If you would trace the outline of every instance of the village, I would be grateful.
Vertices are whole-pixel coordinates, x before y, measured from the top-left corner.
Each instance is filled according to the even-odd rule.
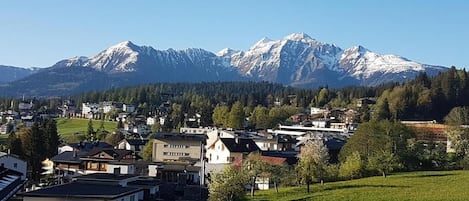
[[[43,179],[41,183],[33,183],[28,180],[29,173],[25,161],[7,151],[0,154],[1,173],[0,178],[0,196],[7,200],[61,200],[72,197],[76,200],[91,200],[102,199],[135,201],[140,200],[206,200],[208,196],[207,184],[211,181],[211,176],[229,165],[242,164],[250,154],[258,154],[261,160],[272,165],[284,166],[291,169],[298,161],[298,156],[307,141],[322,141],[328,150],[330,163],[338,163],[339,152],[358,126],[357,118],[360,114],[357,110],[344,108],[323,108],[311,107],[300,113],[292,115],[289,120],[272,128],[260,130],[236,129],[197,126],[202,115],[198,114],[187,118],[189,127],[181,127],[178,132],[151,132],[155,124],[163,125],[171,109],[169,102],[160,105],[155,113],[150,115],[138,114],[135,105],[110,101],[98,103],[83,103],[80,108],[67,100],[58,108],[60,113],[42,113],[35,111],[33,101],[19,101],[18,108],[1,112],[0,134],[5,135],[16,130],[18,124],[29,128],[34,122],[44,118],[93,119],[104,119],[119,122],[124,138],[114,145],[92,138],[76,142],[61,142],[56,155],[43,161]],[[453,151],[445,135],[446,126],[432,121],[401,121],[410,128],[431,131],[417,136],[417,140],[444,143],[447,147],[447,152]],[[274,188],[274,182],[268,177],[257,177],[255,183],[254,189],[265,190]],[[356,101],[355,108],[376,104],[372,98],[363,98]],[[147,159],[141,156],[147,148]]]

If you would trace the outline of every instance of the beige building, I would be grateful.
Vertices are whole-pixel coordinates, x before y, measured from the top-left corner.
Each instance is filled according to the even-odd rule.
[[[200,161],[203,147],[205,143],[205,135],[195,134],[177,134],[159,133],[154,136],[153,144],[152,161],[156,162],[169,161]]]

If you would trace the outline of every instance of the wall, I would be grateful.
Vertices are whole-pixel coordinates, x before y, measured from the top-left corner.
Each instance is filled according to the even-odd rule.
[[[154,162],[158,161],[177,160],[181,157],[188,157],[192,158],[199,159],[201,154],[201,141],[178,140],[173,140],[165,139],[164,141],[156,138],[153,142],[153,152],[152,159]],[[166,151],[167,155],[164,155]]]
[[[4,167],[21,173],[24,175],[21,178],[22,180],[26,180],[27,166],[26,162],[15,157],[10,155],[5,155],[1,157],[0,158],[0,166],[3,164]]]
[[[120,168],[120,174],[133,174],[135,173],[135,169],[134,165],[123,165],[113,164],[109,164],[108,163],[106,172],[109,173],[113,174],[115,168]]]
[[[227,157],[230,157],[230,152],[226,146],[220,141],[222,140],[218,140],[215,144],[207,149],[206,158],[208,159],[208,163],[231,163],[231,161],[229,161],[228,162]]]

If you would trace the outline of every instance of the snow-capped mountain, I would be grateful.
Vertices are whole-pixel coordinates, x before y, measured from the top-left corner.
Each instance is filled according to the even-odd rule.
[[[239,73],[244,76],[266,81],[277,82],[289,85],[304,87],[312,87],[320,85],[338,86],[351,85],[374,85],[391,81],[401,81],[411,78],[420,72],[425,71],[430,74],[434,74],[447,68],[442,67],[420,64],[395,55],[380,55],[370,51],[363,47],[358,46],[343,50],[335,45],[320,42],[303,33],[293,33],[279,40],[273,40],[266,38],[262,39],[245,52],[241,51],[225,50],[220,51],[217,55],[224,58],[225,62],[229,62],[231,66],[237,68]]]
[[[406,79],[410,79],[420,72],[425,72],[431,75],[435,74],[446,69],[445,67],[421,64],[396,55],[380,55],[369,50],[361,46],[355,46],[344,51],[340,58],[339,65],[344,72],[360,81],[362,85],[375,85],[386,82],[395,81],[401,81]]]
[[[42,93],[61,94],[74,93],[82,91],[145,83],[170,82],[234,81],[243,80],[265,81],[281,83],[287,85],[306,88],[314,88],[327,85],[333,87],[352,85],[371,86],[391,81],[399,82],[413,77],[422,72],[432,75],[448,69],[444,67],[421,64],[396,55],[381,55],[359,46],[343,49],[335,45],[318,41],[303,33],[294,33],[278,40],[263,38],[246,51],[234,50],[227,48],[215,53],[196,48],[181,50],[168,49],[164,50],[157,50],[149,46],[140,46],[128,41],[122,42],[108,48],[94,56],[89,57],[75,57],[57,62],[54,66],[40,71],[33,75],[24,78],[20,76],[15,77],[14,73],[8,73],[9,82],[4,90],[13,93]],[[19,91],[28,89],[30,92]]]
[[[76,57],[69,59],[63,60],[54,65],[54,68],[65,67],[80,67],[91,68],[101,72],[112,74],[132,73],[139,74],[141,80],[145,80],[150,82],[165,81],[203,81],[226,80],[230,80],[230,77],[237,78],[236,73],[233,68],[228,68],[224,64],[223,59],[212,53],[202,49],[192,48],[181,50],[167,49],[169,50],[156,50],[148,46],[138,46],[129,41],[125,41],[117,44],[109,48],[90,58],[82,57]]]
[[[255,44],[246,52],[238,51],[228,55],[220,55],[231,58],[230,62],[231,66],[237,68],[239,73],[244,76],[266,81],[277,82],[289,85],[298,86],[305,86],[309,84],[315,83],[316,85],[327,84],[325,80],[320,77],[333,71],[339,71],[337,64],[338,59],[342,50],[337,46],[320,42],[315,40],[303,33],[296,33],[287,36],[280,40],[275,41],[267,38],[263,38]]]

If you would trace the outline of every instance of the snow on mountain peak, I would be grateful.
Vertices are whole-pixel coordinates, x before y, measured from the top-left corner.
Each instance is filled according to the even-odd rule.
[[[89,59],[87,63],[83,66],[91,66],[99,70],[102,70],[116,72],[130,72],[135,71],[133,66],[137,61],[139,53],[141,48],[130,41],[124,41],[115,45],[114,45],[95,56]]]
[[[298,33],[293,33],[289,35],[287,35],[284,39],[296,41],[309,40],[313,40],[310,36],[302,32]]]
[[[252,50],[265,47],[273,44],[274,43],[276,42],[266,37],[263,37],[263,38],[253,45],[250,49],[251,50]]]
[[[241,51],[231,49],[229,48],[225,48],[216,53],[217,56],[222,57],[228,56],[228,57],[236,53],[240,52]]]
[[[139,47],[130,41],[124,41],[119,43],[115,45],[114,45],[107,49],[107,52],[116,51],[138,51]]]

